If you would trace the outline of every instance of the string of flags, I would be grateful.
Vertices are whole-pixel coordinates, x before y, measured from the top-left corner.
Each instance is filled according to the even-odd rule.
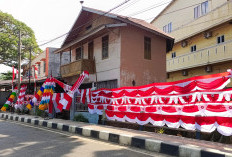
[[[56,79],[51,77],[51,78],[46,79],[40,89],[35,96],[27,106],[28,109],[31,110],[36,102],[39,101],[40,101],[39,109],[42,110],[44,110],[49,109],[49,113],[51,113],[54,105],[54,107],[56,112],[60,112],[64,109],[69,110],[71,105],[74,93],[78,91],[79,86],[82,84],[85,79],[89,77],[89,73],[86,71],[84,71],[80,76],[73,86],[70,86]],[[56,83],[66,91],[68,93],[54,93],[54,88],[55,90]]]
[[[60,112],[64,109],[69,110],[72,102],[73,97],[75,92],[79,92],[80,94],[79,89],[78,89],[85,79],[89,77],[89,73],[85,70],[80,76],[73,86],[70,86],[52,77],[46,79],[44,83],[42,85],[40,89],[30,101],[26,106],[30,111],[34,106],[34,105],[39,103],[39,108],[40,110],[44,110],[48,109],[49,113],[52,113],[53,105],[56,111],[56,112]],[[23,107],[24,100],[27,87],[26,85],[22,85],[20,91],[18,99],[14,107],[17,109],[22,109]],[[10,96],[7,101],[1,109],[1,111],[6,111],[13,102],[16,96],[16,94],[17,86],[12,92]],[[56,85],[57,84],[66,92],[64,93],[54,93]]]

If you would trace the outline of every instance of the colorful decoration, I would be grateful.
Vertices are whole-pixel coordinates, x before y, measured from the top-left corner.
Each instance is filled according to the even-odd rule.
[[[54,89],[55,87],[55,83],[53,78],[51,78],[53,79],[49,78],[45,81],[44,86],[45,86],[43,94],[41,100],[39,107],[40,110],[45,110],[49,107],[50,101],[51,97],[52,99]]]
[[[69,110],[70,108],[73,96],[73,95],[76,91],[80,91],[78,89],[81,84],[84,80],[86,78],[89,76],[89,73],[85,71],[80,76],[73,86],[70,86],[63,83],[56,79],[51,77],[51,78],[46,79],[44,83],[33,99],[30,102],[27,106],[28,109],[32,109],[32,108],[37,101],[41,99],[39,107],[40,110],[44,110],[48,109],[49,113],[52,113],[53,107],[55,108],[56,112],[61,112],[63,108],[64,109]],[[67,93],[54,93],[55,83],[56,85],[56,83],[63,88],[65,92],[68,91],[70,91]],[[42,95],[42,99],[41,97]]]
[[[90,114],[91,113],[96,113],[101,115],[104,109],[108,119],[111,120],[126,121],[143,125],[150,123],[156,126],[162,126],[167,125],[168,127],[175,128],[182,127],[188,130],[195,130],[195,129],[206,132],[211,132],[217,129],[222,134],[226,136],[232,136],[232,89],[222,90],[230,81],[231,76],[231,71],[227,71],[229,72],[205,76],[201,76],[179,81],[167,83],[156,83],[144,86],[136,87],[126,87],[115,89],[101,89],[92,91],[91,103],[88,104]]]
[[[54,93],[53,96],[52,100],[55,111],[57,113],[61,112],[63,108],[61,109],[58,108],[59,102],[62,98],[63,100],[64,94],[65,93]]]
[[[1,111],[5,111],[9,108],[9,104],[10,106],[13,102],[16,96],[17,87],[15,87],[10,96],[6,102],[1,109]]]
[[[85,100],[87,99],[88,104],[90,102],[91,94],[91,89],[89,88],[87,89],[81,89],[81,97],[80,102],[84,104],[85,104]]]
[[[67,91],[71,90],[72,86],[70,86],[66,84],[65,84],[62,82],[56,79],[54,79],[54,82],[58,84],[61,88],[63,88],[65,92],[69,92]]]
[[[27,85],[26,84],[22,84],[24,85],[21,85],[20,92],[18,98],[14,107],[16,108],[14,109],[21,109],[22,110],[23,109],[25,94],[27,89]]]
[[[56,107],[60,110],[64,109],[69,110],[71,105],[74,93],[78,90],[79,86],[81,85],[84,80],[84,79],[89,77],[89,73],[86,71],[84,71],[80,76],[78,79],[74,84],[68,93],[64,93],[64,98],[60,100],[59,105]]]
[[[40,89],[34,97],[26,107],[30,110],[33,108],[35,103],[40,100],[44,91],[45,84],[44,82]]]

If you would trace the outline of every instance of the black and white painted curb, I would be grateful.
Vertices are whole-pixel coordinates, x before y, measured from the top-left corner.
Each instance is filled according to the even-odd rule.
[[[24,117],[23,115],[13,115],[5,113],[0,113],[0,118],[5,119],[21,122],[44,127],[61,130],[62,131],[66,131],[75,134],[96,139],[98,139],[115,143],[122,145],[136,147],[141,149],[145,149],[151,151],[158,152],[174,156],[185,157],[232,157],[232,154],[219,151],[220,150],[208,149],[204,149],[191,145],[184,145],[176,144],[172,142],[169,143],[158,140],[142,138],[143,137],[129,136],[131,135],[118,134],[105,131],[98,131],[94,130],[91,128],[81,127],[59,123],[52,122],[52,120],[47,121]]]

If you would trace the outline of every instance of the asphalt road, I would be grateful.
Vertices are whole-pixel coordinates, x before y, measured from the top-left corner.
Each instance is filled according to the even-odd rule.
[[[75,157],[136,157],[152,157],[150,156],[163,157],[168,155],[159,154],[138,149],[121,146],[114,144],[100,141],[88,138],[86,138],[70,134],[70,133],[45,129],[11,121],[0,120],[0,156],[25,157]]]

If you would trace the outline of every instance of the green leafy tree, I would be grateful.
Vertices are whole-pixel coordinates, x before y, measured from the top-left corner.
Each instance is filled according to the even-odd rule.
[[[12,73],[13,72],[9,71],[5,73],[1,73],[0,76],[0,80],[12,80]]]
[[[0,11],[0,64],[4,64],[6,65],[13,66],[11,65],[17,66],[18,58],[18,48],[19,34],[19,30],[21,30],[22,53],[22,59],[29,58],[30,47],[34,48],[33,49],[33,52],[38,53],[42,52],[41,51],[37,44],[34,33],[32,29],[22,22],[15,19],[10,14],[4,13]]]

